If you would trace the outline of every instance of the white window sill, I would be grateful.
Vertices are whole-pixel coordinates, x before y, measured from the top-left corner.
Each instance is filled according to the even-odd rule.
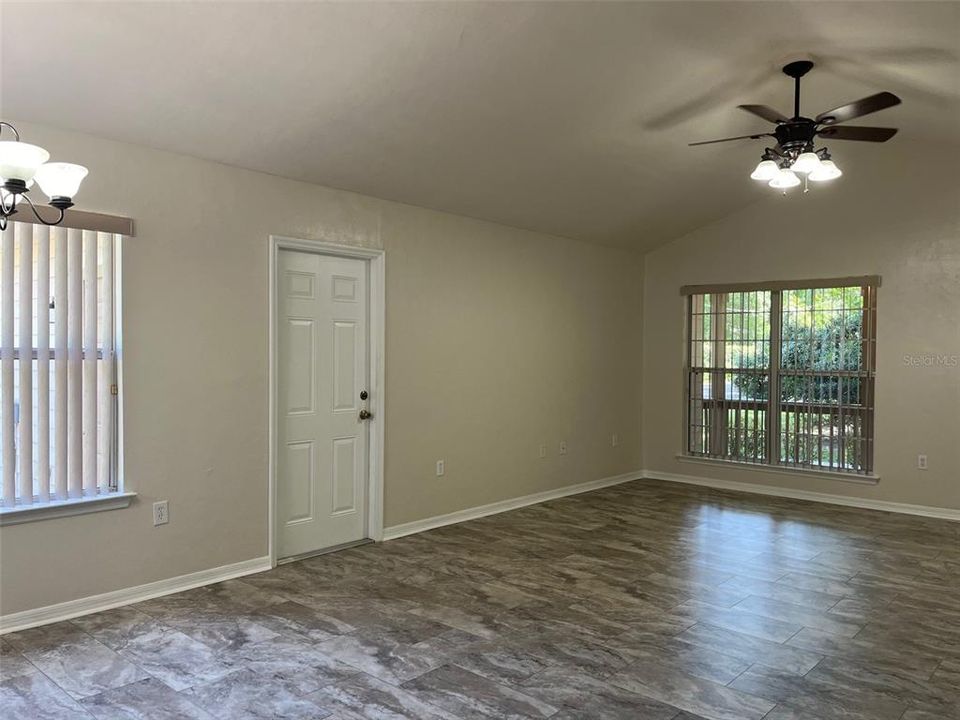
[[[779,474],[832,480],[857,484],[874,485],[878,484],[881,476],[874,474],[861,475],[836,471],[832,471],[768,465],[757,463],[747,463],[731,460],[677,454],[676,459],[681,462],[706,465],[717,467],[726,467],[732,469],[741,469],[772,474]]]
[[[17,506],[9,508],[0,508],[0,526],[4,526],[77,515],[120,509],[128,507],[137,494],[132,492],[119,492],[108,495],[78,498],[26,506]]]

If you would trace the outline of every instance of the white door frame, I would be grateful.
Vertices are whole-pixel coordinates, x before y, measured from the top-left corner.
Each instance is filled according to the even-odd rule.
[[[277,311],[277,262],[280,249],[286,249],[332,256],[366,260],[369,268],[369,387],[373,416],[369,424],[366,537],[378,542],[383,540],[383,475],[384,427],[385,273],[385,254],[383,250],[370,249],[315,240],[310,240],[271,235],[269,241],[269,429],[268,489],[269,527],[268,547],[271,566],[277,565],[276,547],[277,439]]]

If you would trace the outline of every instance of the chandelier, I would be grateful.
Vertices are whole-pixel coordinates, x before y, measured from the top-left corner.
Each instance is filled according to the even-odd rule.
[[[46,150],[38,146],[21,142],[19,132],[9,123],[0,120],[0,136],[5,128],[14,136],[14,140],[0,140],[0,230],[5,230],[10,217],[26,204],[40,223],[50,226],[57,225],[63,220],[65,210],[73,205],[72,200],[88,172],[87,168],[75,164],[60,162],[48,162],[50,155]],[[49,199],[47,204],[58,212],[54,219],[45,219],[28,194],[35,182]]]

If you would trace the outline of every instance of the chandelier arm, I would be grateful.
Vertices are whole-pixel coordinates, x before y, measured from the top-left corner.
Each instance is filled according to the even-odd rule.
[[[15,137],[16,141],[20,141],[20,137],[19,133],[15,127],[11,124],[4,121],[0,121],[0,133],[2,133],[2,128],[5,127],[12,131]]]
[[[24,194],[22,196],[24,200],[26,200],[37,220],[41,223],[47,226],[54,226],[59,224],[64,218],[64,208],[58,208],[58,217],[55,221],[49,222],[40,215],[36,206],[28,196]]]

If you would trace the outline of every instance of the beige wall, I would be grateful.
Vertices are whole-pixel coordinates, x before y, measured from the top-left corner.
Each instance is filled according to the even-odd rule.
[[[386,523],[392,525],[591,479],[606,477],[640,468],[639,435],[641,258],[624,253],[402,206],[385,208],[382,236],[387,255],[387,356]],[[435,459],[446,459],[446,477],[435,478]],[[558,456],[559,440],[568,441],[568,455]],[[548,458],[539,459],[539,444],[548,445]],[[614,432],[621,438],[617,448],[610,445]]]
[[[269,233],[385,248],[387,261],[385,522],[387,526],[639,469],[641,258],[634,254],[411,207],[129,145],[18,123],[25,140],[45,145],[57,157],[88,165],[92,171],[78,199],[79,208],[132,216],[138,232],[123,248],[125,479],[139,497],[129,509],[7,527],[0,530],[0,612],[7,614],[263,556],[267,553],[267,240]],[[157,498],[170,500],[170,525],[153,528],[150,507]],[[569,442],[569,455],[559,459],[555,449],[562,438]],[[446,459],[446,477],[435,478],[435,460]],[[549,445],[549,458],[538,459],[539,444]]]
[[[851,142],[834,148],[838,163],[856,151],[856,162],[849,162],[846,175],[829,187],[815,187],[806,195],[768,195],[744,210],[668,244],[646,256],[644,307],[644,462],[649,470],[947,508],[960,508],[960,185],[957,181],[958,153],[947,146],[908,145],[908,138],[896,138],[899,145],[850,147]],[[878,357],[875,466],[882,480],[875,486],[678,462],[675,457],[682,445],[683,302],[677,291],[685,284],[867,275],[883,276],[878,298]],[[916,470],[917,454],[928,454],[929,470]],[[947,366],[926,365],[928,357],[947,356]]]

